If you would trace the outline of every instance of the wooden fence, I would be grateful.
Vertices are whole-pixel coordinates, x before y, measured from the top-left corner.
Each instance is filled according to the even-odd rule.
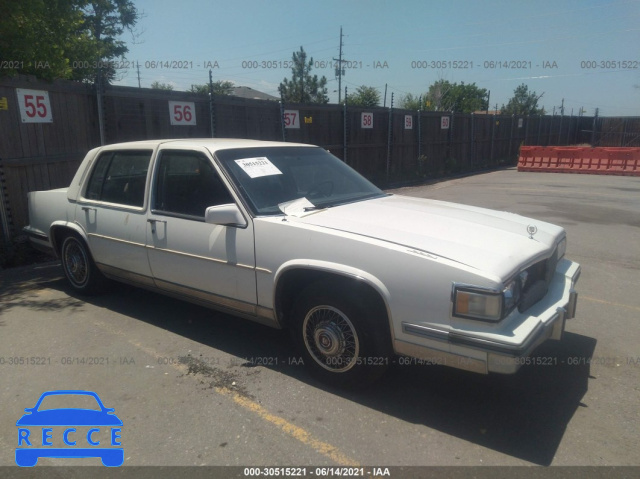
[[[322,146],[380,186],[413,182],[444,175],[494,168],[503,165],[515,165],[519,146],[524,145],[559,145],[593,143],[599,146],[640,146],[640,119],[551,116],[519,117],[441,112],[421,112],[384,108],[354,108],[341,105],[301,105],[223,96],[208,97],[191,93],[109,86],[99,95],[94,86],[63,81],[44,83],[29,77],[0,79],[0,241],[16,236],[27,222],[26,194],[30,191],[67,186],[86,151],[101,144],[147,139],[221,137],[273,140],[308,143]],[[52,121],[44,123],[22,122],[18,93],[21,89],[43,91],[48,95]],[[169,102],[193,102],[195,125],[172,125]],[[285,128],[284,110],[296,112],[299,128]]]

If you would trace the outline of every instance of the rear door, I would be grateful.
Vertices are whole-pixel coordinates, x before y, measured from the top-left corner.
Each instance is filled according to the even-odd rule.
[[[79,198],[76,213],[76,221],[86,232],[90,249],[95,262],[105,273],[141,283],[152,284],[151,273],[146,252],[147,219],[146,206],[148,199],[146,188],[153,149],[132,149],[130,150],[109,150],[101,152],[92,167],[87,185]]]
[[[247,227],[215,225],[204,223],[206,207],[236,203],[236,199],[226,185],[208,152],[204,149],[179,149],[168,147],[159,151],[152,183],[152,194],[150,211],[148,215],[148,257],[156,286],[166,291],[188,296],[253,315],[256,309],[255,261],[253,224],[246,212]]]

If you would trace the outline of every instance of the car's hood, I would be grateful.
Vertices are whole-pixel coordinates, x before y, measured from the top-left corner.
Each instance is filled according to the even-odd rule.
[[[427,199],[391,195],[386,197],[338,206],[297,218],[303,223],[375,238],[427,252],[456,261],[480,270],[492,273],[504,280],[523,265],[550,255],[552,249],[564,234],[563,228],[551,224],[510,213]],[[531,239],[527,229],[530,224],[538,230]]]

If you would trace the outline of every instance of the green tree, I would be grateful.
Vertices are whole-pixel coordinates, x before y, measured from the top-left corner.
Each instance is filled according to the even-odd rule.
[[[446,80],[439,80],[431,85],[426,95],[426,109],[436,111],[451,111],[465,113],[470,113],[476,111],[488,109],[488,91],[477,87],[474,82],[470,84],[460,83],[451,83]]]
[[[419,96],[415,96],[409,93],[402,97],[399,103],[399,107],[403,109],[414,110],[427,110],[429,106],[427,98],[427,94]]]
[[[280,84],[278,88],[282,98],[285,102],[308,103],[326,104],[329,100],[327,93],[327,80],[324,76],[319,79],[317,75],[311,76],[311,71],[313,64],[313,58],[306,60],[307,56],[302,46],[299,51],[293,53],[292,57],[293,63],[291,80],[285,78]]]
[[[367,108],[372,107],[378,106],[380,102],[380,94],[376,88],[363,85],[358,87],[354,93],[349,93],[347,96],[347,101],[348,105]]]
[[[154,81],[153,83],[152,81],[150,88],[153,89],[158,90],[171,91],[174,89],[172,85],[167,83],[162,83],[158,81]]]
[[[106,83],[112,81],[116,75],[116,70],[112,63],[116,59],[124,57],[128,50],[125,42],[119,38],[126,30],[135,35],[134,28],[140,16],[135,6],[131,0],[78,0],[82,7],[87,44],[84,53],[89,55],[91,50],[98,68],[78,69],[74,70],[74,80],[95,81],[100,75]]]
[[[509,101],[505,107],[504,103],[501,108],[501,114],[508,115],[539,115],[544,114],[544,108],[538,108],[538,101],[542,96],[542,94],[538,96],[535,92],[528,90],[528,86],[523,83],[514,90],[514,96]]]
[[[49,81],[58,78],[94,82],[99,72],[105,81],[110,81],[116,77],[116,69],[113,61],[124,57],[128,49],[120,37],[127,30],[136,36],[134,28],[140,16],[131,0],[4,0],[0,19],[0,58],[18,61],[17,68],[0,72],[0,74],[12,75],[17,73],[30,74]]]
[[[33,75],[50,81],[56,78],[70,78],[72,74],[72,65],[68,55],[70,50],[74,50],[82,39],[78,37],[83,27],[83,15],[77,0],[68,0],[48,1],[44,0],[6,0],[3,4],[0,18],[0,58],[10,62],[13,68],[0,70],[0,75],[13,75],[19,73]]]
[[[221,80],[213,82],[213,93],[217,95],[232,95],[234,87],[234,83],[229,81]],[[208,95],[209,93],[209,84],[192,84],[188,91],[199,94]]]

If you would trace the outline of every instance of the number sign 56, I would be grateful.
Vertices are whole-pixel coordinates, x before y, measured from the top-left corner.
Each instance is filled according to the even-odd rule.
[[[21,119],[23,123],[49,123],[53,122],[48,92],[39,90],[16,89]]]
[[[169,101],[170,125],[196,125],[195,102],[185,102]]]

